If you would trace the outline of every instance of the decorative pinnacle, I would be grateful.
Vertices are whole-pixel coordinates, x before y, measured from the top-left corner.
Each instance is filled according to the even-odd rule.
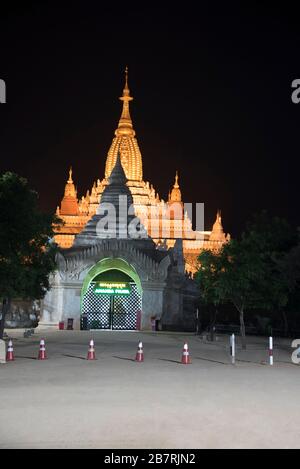
[[[125,71],[125,89],[128,89],[129,91],[128,86],[128,66],[126,66]]]
[[[126,67],[125,70],[125,84],[122,97],[118,98],[123,102],[123,107],[121,116],[116,134],[117,136],[121,134],[132,135],[133,137],[135,133],[132,128],[132,122],[129,109],[129,102],[133,100],[133,99],[130,95],[130,91],[128,85],[128,67]]]
[[[128,68],[126,65],[125,72],[125,85],[123,91],[123,95],[119,99],[124,102],[133,100],[134,99],[130,96],[130,92],[128,84]]]
[[[73,183],[72,174],[72,167],[71,165],[69,172],[69,178],[67,182],[69,183]]]
[[[178,179],[178,171],[176,170],[175,180],[174,187],[175,188],[179,188]]]

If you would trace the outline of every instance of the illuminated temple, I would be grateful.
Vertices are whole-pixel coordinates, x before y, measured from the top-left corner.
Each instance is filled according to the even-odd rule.
[[[229,235],[226,236],[223,230],[220,211],[218,211],[216,219],[211,231],[197,231],[193,230],[191,221],[184,207],[179,181],[178,173],[174,171],[175,175],[175,180],[166,201],[160,198],[152,184],[144,180],[142,157],[137,140],[130,113],[129,105],[132,99],[128,85],[128,74],[126,69],[125,84],[122,97],[122,113],[110,148],[107,155],[104,179],[95,181],[91,189],[87,191],[85,195],[79,198],[75,186],[71,168],[65,188],[64,196],[56,213],[64,222],[63,227],[56,229],[55,239],[61,248],[72,248],[75,236],[81,233],[88,221],[95,215],[103,193],[108,184],[109,178],[117,160],[118,151],[120,154],[121,163],[127,179],[127,184],[132,195],[135,213],[139,218],[156,245],[167,249],[173,247],[177,238],[182,239],[183,251],[186,271],[194,273],[196,269],[197,258],[202,249],[210,249],[216,251],[229,239]]]

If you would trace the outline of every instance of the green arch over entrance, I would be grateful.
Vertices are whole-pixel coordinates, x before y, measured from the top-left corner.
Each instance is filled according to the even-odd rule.
[[[90,282],[98,275],[108,270],[116,269],[121,271],[128,275],[136,284],[139,293],[142,294],[142,287],[140,279],[134,267],[127,262],[123,259],[119,258],[105,258],[100,261],[90,269],[85,278],[83,284],[81,294],[81,300],[88,289]]]

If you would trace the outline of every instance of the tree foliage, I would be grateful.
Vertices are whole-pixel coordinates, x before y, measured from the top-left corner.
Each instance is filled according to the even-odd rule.
[[[219,288],[219,281],[223,266],[221,253],[214,253],[209,250],[203,250],[198,258],[199,266],[198,270],[196,274],[195,278],[199,285],[201,285],[200,296],[203,303],[207,305],[214,304],[212,305],[216,306],[223,302],[223,298]]]
[[[268,310],[284,308],[288,301],[290,293],[294,289],[297,275],[294,265],[296,260],[290,254],[298,247],[299,240],[297,231],[290,226],[287,221],[278,217],[271,217],[264,211],[259,214],[254,216],[253,220],[248,224],[243,237],[248,240],[250,244],[254,246],[261,260],[261,268],[263,275],[260,281],[256,286],[259,305]],[[287,274],[290,270],[290,275]]]
[[[209,311],[209,327],[211,340],[214,340],[214,328],[217,316],[218,307],[223,301],[223,299],[219,289],[219,278],[222,267],[221,256],[212,252],[209,250],[203,250],[198,259],[199,263],[199,268],[195,278],[200,286],[200,300],[202,304],[206,306]],[[213,309],[208,307],[213,304]]]
[[[55,270],[55,256],[57,247],[51,240],[53,236],[53,223],[60,224],[60,220],[54,216],[41,212],[38,206],[38,196],[36,192],[30,189],[27,180],[11,172],[7,172],[0,177],[0,296],[3,302],[1,328],[3,333],[4,322],[6,310],[5,305],[9,305],[12,298],[41,299],[49,288],[49,274]]]
[[[266,211],[254,216],[248,224],[240,239],[233,239],[224,245],[220,252],[203,251],[199,257],[199,269],[196,278],[200,286],[200,295],[206,303],[220,304],[229,301],[234,304],[239,313],[243,346],[245,346],[245,337],[244,314],[245,310],[282,308],[286,306],[291,292],[297,283],[300,269],[298,238],[297,232],[291,228],[286,221],[277,217],[272,218],[268,216]]]

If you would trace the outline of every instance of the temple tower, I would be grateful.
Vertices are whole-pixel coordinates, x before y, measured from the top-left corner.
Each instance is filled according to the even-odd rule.
[[[65,188],[64,196],[62,200],[60,209],[58,210],[58,214],[63,215],[78,215],[78,208],[77,193],[72,177],[72,166],[69,171],[69,177],[67,182]]]
[[[86,195],[77,200],[77,193],[70,173],[61,206],[56,213],[64,220],[64,225],[56,229],[55,241],[63,248],[70,248],[73,244],[76,235],[90,228],[98,209],[99,203],[105,201],[107,196],[107,187],[111,192],[115,183],[110,184],[113,171],[117,171],[120,178],[121,171],[124,175],[126,189],[132,198],[135,215],[140,219],[148,234],[158,246],[174,247],[176,239],[182,239],[183,252],[187,271],[195,272],[197,268],[197,258],[202,249],[219,250],[225,242],[229,241],[229,236],[224,233],[220,212],[218,212],[212,231],[197,231],[193,229],[191,220],[185,209],[177,170],[175,177],[175,181],[166,201],[158,195],[153,185],[143,179],[142,156],[138,144],[130,113],[130,103],[133,99],[130,93],[128,82],[128,70],[126,66],[125,75],[125,84],[120,99],[122,103],[122,111],[115,134],[107,155],[105,169],[105,176],[102,180],[97,179]],[[121,188],[116,186],[116,191]]]
[[[118,126],[115,132],[115,136],[113,140],[107,156],[105,171],[105,178],[108,179],[116,163],[118,151],[120,151],[121,161],[123,167],[129,184],[136,182],[140,182],[143,180],[142,161],[142,157],[135,135],[129,109],[129,103],[134,99],[130,95],[130,91],[128,85],[128,69],[126,66],[125,75],[125,85],[123,91],[123,95],[119,98],[123,103],[122,113],[119,122]]]

